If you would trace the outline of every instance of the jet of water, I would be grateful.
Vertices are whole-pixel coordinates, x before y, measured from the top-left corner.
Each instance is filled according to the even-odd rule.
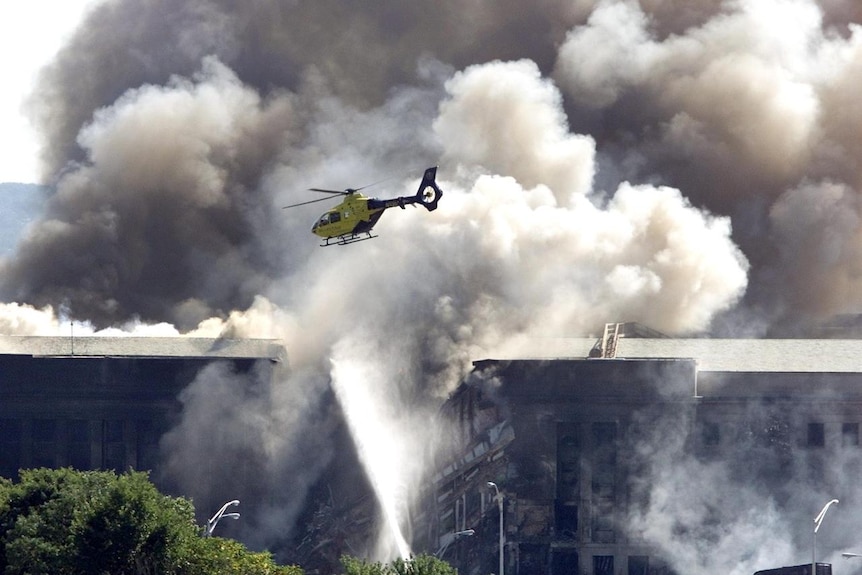
[[[406,449],[397,425],[385,403],[378,399],[375,385],[380,385],[379,378],[375,376],[373,367],[366,362],[349,359],[332,359],[332,385],[340,403],[366,473],[372,485],[382,510],[391,535],[389,542],[390,550],[393,544],[401,559],[409,559],[411,552],[410,547],[401,531],[401,525],[406,524],[407,510],[404,483],[399,475]]]

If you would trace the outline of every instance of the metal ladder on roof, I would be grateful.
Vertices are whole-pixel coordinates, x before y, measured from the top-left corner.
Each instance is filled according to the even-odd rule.
[[[612,358],[616,357],[616,352],[618,340],[622,335],[624,324],[622,323],[606,323],[605,326],[601,346],[601,358]]]

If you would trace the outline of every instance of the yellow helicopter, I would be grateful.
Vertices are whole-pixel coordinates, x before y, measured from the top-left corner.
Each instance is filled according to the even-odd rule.
[[[313,226],[311,232],[325,239],[320,246],[337,245],[344,245],[372,238],[378,236],[372,234],[372,229],[387,208],[398,207],[404,209],[407,204],[418,204],[430,211],[435,210],[443,192],[436,183],[436,166],[425,169],[423,178],[415,195],[383,200],[367,197],[359,193],[362,188],[353,189],[349,188],[342,191],[313,188],[309,191],[346,196],[341,203],[321,215]],[[331,199],[327,197],[289,205],[282,208],[286,209]]]

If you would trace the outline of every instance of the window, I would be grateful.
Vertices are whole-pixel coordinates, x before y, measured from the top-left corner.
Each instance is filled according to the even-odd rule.
[[[32,422],[32,458],[31,465],[34,467],[56,467],[56,458],[57,454],[56,443],[56,435],[57,427],[56,420],[50,419],[34,419]]]
[[[648,556],[628,556],[628,575],[649,575],[649,560]]]
[[[614,422],[594,422],[592,426],[593,439],[597,449],[601,448],[610,449],[614,449],[616,440],[617,430],[617,424]]]
[[[580,426],[576,424],[559,424],[557,431],[557,483],[555,507],[555,530],[557,537],[573,540],[577,538],[578,528],[578,504],[580,497],[580,483],[581,443]]]
[[[124,473],[126,465],[126,446],[124,440],[123,420],[105,420],[103,423],[102,444],[103,454],[102,468],[114,470],[118,473]]]
[[[614,520],[616,496],[616,463],[617,451],[616,447],[617,425],[613,422],[597,422],[592,424],[593,451],[592,456],[591,511],[591,527],[592,543],[611,543],[615,542]]]
[[[842,446],[847,447],[859,447],[859,423],[844,423],[842,426]]]
[[[32,423],[32,437],[34,442],[54,442],[56,434],[56,421],[52,419],[35,419]]]
[[[15,476],[22,465],[21,453],[22,439],[22,423],[20,419],[0,419],[0,475],[11,478]]]
[[[720,444],[720,428],[718,423],[712,422],[703,422],[701,429],[701,438],[704,446],[716,446]]]
[[[155,422],[148,420],[140,420],[136,422],[136,440],[137,462],[137,469],[144,470],[156,470],[158,465],[158,445],[159,435]]]
[[[611,555],[597,555],[593,557],[593,575],[614,575],[614,557]]]
[[[579,575],[579,557],[577,551],[569,550],[556,549],[553,551],[552,564],[552,571],[553,575]]]
[[[477,489],[472,489],[465,494],[465,514],[468,523],[474,523],[473,519],[479,516],[481,512],[481,494]]]
[[[443,533],[450,533],[456,531],[455,513],[454,506],[446,508],[439,518],[440,532]]]
[[[22,425],[20,420],[16,419],[0,419],[0,441],[20,443],[22,439]]]
[[[548,545],[521,543],[519,547],[519,560],[518,571],[519,575],[543,575],[547,572],[547,568],[549,549]]]
[[[555,529],[557,537],[567,539],[577,539],[578,529],[578,505],[573,503],[562,503],[558,501],[555,506]]]
[[[825,432],[823,423],[808,423],[807,445],[810,447],[823,447],[825,444]]]
[[[123,442],[123,422],[120,420],[106,420],[104,423],[104,440],[109,443],[114,443]]]
[[[562,502],[578,502],[580,488],[579,484],[580,474],[581,446],[579,431],[576,426],[560,426],[558,430],[557,449],[557,499]]]
[[[71,467],[80,470],[88,470],[91,468],[90,461],[90,445],[89,422],[85,420],[72,420],[67,423],[69,438],[69,445],[68,462]]]

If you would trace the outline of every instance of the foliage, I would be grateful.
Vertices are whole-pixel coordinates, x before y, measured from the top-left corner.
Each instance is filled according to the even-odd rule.
[[[377,562],[370,562],[350,556],[344,556],[341,561],[347,575],[457,575],[457,570],[446,562],[428,554],[421,554],[406,560],[398,558],[388,565]]]
[[[240,543],[232,540],[215,537],[197,539],[185,569],[177,572],[183,575],[203,575],[209,573],[244,575],[303,575],[303,570],[296,566],[279,566],[274,563],[270,554],[266,552],[250,552]]]
[[[195,523],[193,506],[189,500],[164,496],[154,487],[145,473],[131,472],[119,475],[106,471],[81,472],[68,469],[33,469],[21,471],[18,484],[0,477],[0,572],[10,575],[49,573],[58,575],[109,574],[113,575],[144,574],[202,575],[213,573],[252,575],[302,575],[301,568],[276,566],[269,554],[248,552],[240,543],[219,538],[203,538],[201,529]]]

